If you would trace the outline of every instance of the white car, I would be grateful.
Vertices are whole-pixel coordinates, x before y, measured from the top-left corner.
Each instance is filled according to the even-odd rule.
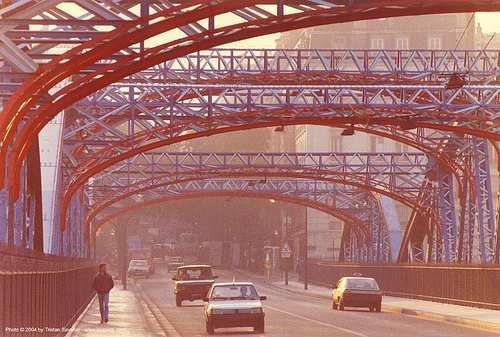
[[[128,272],[129,277],[145,276],[147,279],[152,273],[152,268],[148,261],[144,260],[131,260],[129,265]]]
[[[208,334],[214,334],[214,328],[244,327],[253,327],[255,332],[264,333],[264,321],[265,315],[261,301],[266,299],[266,296],[259,296],[254,286],[251,282],[229,282],[227,283],[214,283],[210,289],[208,295],[204,300],[206,302],[204,311],[206,324],[206,329]]]

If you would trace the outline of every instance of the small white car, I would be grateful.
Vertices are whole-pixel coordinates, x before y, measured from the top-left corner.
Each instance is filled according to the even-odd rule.
[[[214,328],[246,327],[253,327],[255,332],[264,333],[264,323],[265,313],[261,301],[266,299],[266,296],[259,296],[254,286],[251,282],[229,282],[227,283],[214,283],[210,289],[208,295],[204,300],[206,302],[204,310],[207,334],[214,334]]]
[[[131,260],[129,264],[128,273],[129,277],[145,276],[147,279],[152,273],[152,268],[148,261],[144,260]]]

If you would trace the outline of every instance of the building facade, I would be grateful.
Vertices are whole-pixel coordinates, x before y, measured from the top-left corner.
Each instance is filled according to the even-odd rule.
[[[490,37],[482,35],[474,15],[470,13],[388,18],[322,26],[282,33],[277,42],[277,49],[382,49],[386,50],[435,49],[457,50],[484,47]],[[286,126],[279,132],[275,132],[273,145],[275,151],[302,152],[407,152],[418,151],[407,145],[384,138],[357,132],[355,136],[341,136],[342,129],[311,125]],[[343,225],[340,220],[319,211],[308,208],[306,218],[308,233],[308,258],[337,261],[339,252]],[[411,213],[411,209],[404,205],[396,203],[396,211],[403,233]],[[492,174],[493,190],[498,190],[497,154],[492,150],[491,161]]]

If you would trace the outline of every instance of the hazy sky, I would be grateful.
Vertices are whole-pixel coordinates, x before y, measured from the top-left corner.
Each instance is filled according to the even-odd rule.
[[[499,29],[500,25],[500,12],[491,12],[489,13],[476,13],[476,21],[480,23],[484,33],[500,33]]]
[[[223,47],[234,48],[248,48],[257,49],[261,48],[266,49],[270,49],[275,48],[275,41],[280,35],[279,33],[261,37],[255,38],[243,41],[236,42]],[[485,33],[495,33],[500,34],[500,12],[491,12],[487,13],[481,12],[483,13],[476,13],[476,22],[480,22],[484,34]]]

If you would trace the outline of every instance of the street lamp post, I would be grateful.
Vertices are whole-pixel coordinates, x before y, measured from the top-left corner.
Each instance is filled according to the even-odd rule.
[[[308,290],[308,232],[307,209],[306,207],[305,218],[305,250],[304,265],[305,263],[304,270],[304,290]]]
[[[123,256],[122,267],[122,285],[124,290],[128,289],[127,288],[127,221],[125,221],[122,226],[123,234],[123,241],[122,245],[123,249],[122,258]]]

